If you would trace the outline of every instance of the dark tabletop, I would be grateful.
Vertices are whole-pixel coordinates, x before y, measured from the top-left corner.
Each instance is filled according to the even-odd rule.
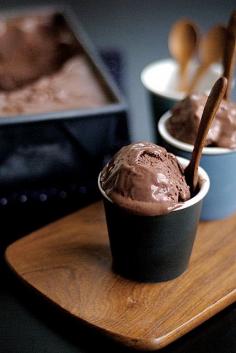
[[[150,113],[146,95],[139,80],[139,75],[142,68],[151,61],[166,57],[168,53],[166,42],[169,28],[172,22],[181,17],[189,17],[197,21],[202,30],[206,30],[215,23],[220,22],[225,23],[235,4],[235,0],[221,1],[215,1],[209,0],[204,2],[194,1],[133,0],[126,1],[98,0],[84,0],[74,2],[74,7],[94,43],[100,48],[118,51],[122,59],[123,87],[130,106],[130,121],[131,135],[134,140],[141,139],[150,139],[152,135],[150,120]],[[109,350],[111,352],[125,352],[129,350],[110,341],[62,313],[20,282],[8,269],[4,262],[3,255],[5,247],[16,239],[34,229],[78,208],[92,199],[87,199],[80,203],[63,201],[45,206],[38,205],[33,217],[26,219],[20,213],[28,210],[18,210],[13,223],[9,214],[1,213],[0,256],[0,353],[59,353],[92,352]],[[232,305],[161,352],[165,353],[236,353],[236,305]],[[17,5],[32,4],[32,1],[23,1],[1,0],[0,7],[7,7]]]

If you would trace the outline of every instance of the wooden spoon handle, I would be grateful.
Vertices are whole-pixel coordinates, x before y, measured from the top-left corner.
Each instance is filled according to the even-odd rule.
[[[223,59],[223,67],[224,71],[223,76],[227,78],[228,82],[228,85],[225,94],[224,99],[229,99],[231,91],[231,87],[234,68],[236,52],[235,45],[236,47],[236,11],[234,11],[231,15],[227,29],[226,34],[226,38],[224,54]]]
[[[201,64],[197,69],[190,83],[188,88],[187,89],[187,94],[189,95],[193,93],[196,88],[197,85],[199,81],[204,74],[207,70],[209,66],[210,65],[203,64],[205,65]]]
[[[227,29],[228,31],[236,36],[236,10],[234,10],[231,14],[228,25]]]
[[[198,169],[200,161],[203,148],[204,147],[206,138],[211,125],[217,111],[225,93],[227,86],[227,79],[221,76],[216,82],[211,90],[204,108],[196,139],[195,142],[191,160],[189,164],[186,168],[184,174],[185,172],[186,181],[190,187],[192,194],[196,190],[198,182]]]
[[[188,86],[188,81],[187,83],[188,77],[188,71],[189,63],[188,61],[186,62],[180,63],[179,68],[179,79],[178,90],[181,91],[186,91],[186,90]]]
[[[236,43],[235,38],[236,37],[229,33],[227,35],[226,46],[224,54],[224,58],[223,63],[224,71],[223,75],[227,78],[228,82],[226,91],[224,97],[227,101],[229,99],[231,91],[232,79],[234,70],[235,56],[235,51]]]

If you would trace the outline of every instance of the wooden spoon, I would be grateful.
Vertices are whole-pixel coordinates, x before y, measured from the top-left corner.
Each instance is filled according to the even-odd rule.
[[[231,14],[227,29],[229,31],[235,35],[236,35],[236,10],[234,10]]]
[[[204,36],[202,38],[199,45],[199,55],[201,63],[196,72],[188,89],[188,94],[193,93],[199,81],[210,66],[212,64],[221,61],[223,57],[224,47],[225,49],[225,45],[226,27],[219,25],[215,26]]]
[[[180,79],[178,88],[182,91],[186,89],[187,85],[188,67],[191,59],[196,52],[198,43],[198,31],[196,25],[192,22],[188,20],[183,19],[176,22],[172,27],[169,36],[168,42],[169,50],[171,54],[179,64],[179,71]]]
[[[228,82],[228,83],[224,98],[227,100],[229,99],[231,91],[232,80],[234,69],[235,64],[236,48],[235,50],[236,44],[236,11],[234,11],[231,15],[226,32],[226,37],[224,54],[223,59],[223,70],[224,68],[223,76],[227,78]]]
[[[222,100],[226,90],[227,86],[227,79],[221,76],[216,82],[212,88],[205,105],[199,127],[197,136],[195,142],[190,163],[186,168],[184,172],[187,183],[190,187],[191,194],[194,195],[198,184],[198,169],[203,149],[207,135],[213,120]]]

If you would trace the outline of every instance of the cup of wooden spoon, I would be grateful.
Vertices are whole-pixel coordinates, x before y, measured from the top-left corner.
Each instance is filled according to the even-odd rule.
[[[172,56],[178,64],[179,68],[179,78],[178,89],[181,91],[186,91],[188,83],[189,75],[189,65],[195,55],[197,51],[198,45],[198,31],[197,27],[194,22],[187,20],[183,19],[176,22],[172,27],[169,36],[168,44],[169,50]]]

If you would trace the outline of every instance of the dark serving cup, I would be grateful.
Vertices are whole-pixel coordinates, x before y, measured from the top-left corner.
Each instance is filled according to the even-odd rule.
[[[197,229],[203,199],[207,194],[210,184],[208,176],[202,168],[199,168],[199,182],[200,188],[198,193],[191,199],[181,204],[181,206],[175,209],[168,214],[156,216],[141,216],[130,213],[116,205],[107,197],[100,184],[100,175],[98,181],[98,185],[103,197],[109,238],[112,257],[112,266],[114,271],[126,278],[142,282],[159,282],[173,279],[180,275],[187,269]],[[190,162],[178,156],[178,160],[184,168]]]
[[[104,65],[74,13],[68,6],[34,6],[26,9],[13,9],[9,11],[1,11],[1,17],[5,19],[24,15],[56,13],[65,22],[74,35],[79,44],[80,50],[87,59],[98,81],[109,99],[109,103],[101,107],[95,108],[86,108],[36,114],[9,116],[0,116],[0,198],[19,199],[23,193],[32,192],[41,189],[48,189],[68,183],[78,183],[82,190],[92,184],[96,186],[98,172],[106,161],[112,155],[123,145],[129,143],[129,136],[127,124],[127,107],[123,97]]]

